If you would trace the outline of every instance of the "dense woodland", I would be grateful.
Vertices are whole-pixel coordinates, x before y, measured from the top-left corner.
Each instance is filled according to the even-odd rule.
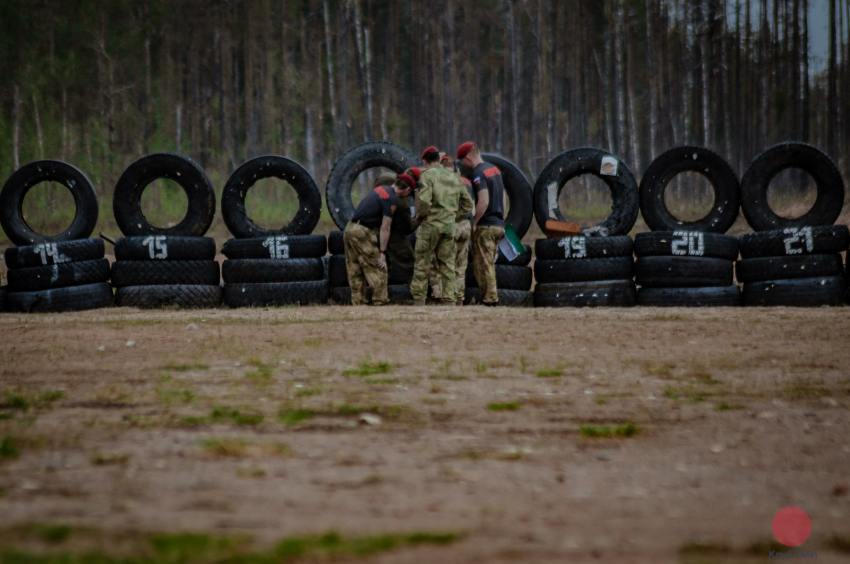
[[[533,177],[556,152],[588,144],[612,150],[639,176],[655,155],[676,144],[699,144],[720,151],[741,174],[752,157],[774,142],[790,139],[812,142],[830,153],[850,179],[850,0],[476,0],[397,1],[393,0],[1,0],[0,9],[0,163],[5,177],[18,165],[39,158],[62,158],[79,165],[95,180],[99,192],[106,196],[127,164],[145,153],[164,150],[186,153],[204,165],[219,188],[230,172],[250,155],[282,153],[303,162],[322,186],[334,159],[346,149],[366,139],[389,139],[413,149],[434,142],[449,148],[468,138],[513,158]],[[816,68],[812,63],[809,18],[812,10],[828,11],[829,47],[825,63]]]

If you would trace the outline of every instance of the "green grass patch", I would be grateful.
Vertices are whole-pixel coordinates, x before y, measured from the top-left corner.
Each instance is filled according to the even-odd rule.
[[[336,532],[332,531],[322,535],[290,537],[283,540],[278,544],[275,550],[275,555],[283,560],[301,558],[329,557],[333,558],[356,557],[366,557],[398,549],[407,546],[430,545],[448,545],[458,540],[461,536],[455,533],[425,532],[418,532],[403,534],[388,534],[346,537]]]
[[[562,376],[563,372],[561,369],[553,368],[549,368],[547,369],[540,369],[536,371],[535,375],[540,378],[551,378],[558,377]]]
[[[163,403],[171,405],[176,404],[188,404],[194,401],[195,395],[189,388],[162,387],[157,389],[157,398]]]
[[[0,441],[0,460],[17,458],[20,454],[19,449],[15,441],[9,436],[4,436]]]
[[[245,375],[246,378],[253,383],[259,385],[265,385],[271,382],[273,377],[273,366],[253,358],[248,360],[248,364],[253,367],[253,370],[248,371]]]
[[[218,406],[213,408],[210,414],[210,419],[214,422],[229,422],[241,426],[254,426],[262,423],[264,417],[262,414],[251,412],[242,412],[237,409],[225,406]]]
[[[288,426],[294,426],[302,422],[310,419],[315,415],[314,411],[307,409],[294,409],[286,408],[279,411],[278,416],[279,421]]]
[[[725,402],[719,402],[714,406],[714,410],[719,412],[743,409],[743,406],[736,404],[732,404]]]
[[[344,370],[342,375],[351,376],[364,377],[382,374],[389,374],[392,370],[392,365],[387,362],[373,362],[365,361],[360,363],[357,367]]]
[[[31,394],[27,394],[20,392],[7,392],[3,402],[0,406],[2,408],[14,411],[27,411],[32,408],[41,408],[48,407],[53,403],[64,397],[64,392],[59,390],[46,390]]]
[[[636,435],[639,431],[638,426],[630,422],[622,424],[614,425],[606,425],[586,424],[579,427],[580,434],[584,437],[589,438],[606,438],[629,437]]]
[[[289,446],[283,443],[256,443],[238,438],[209,438],[201,441],[201,447],[210,455],[221,458],[275,457],[290,456],[292,452]]]
[[[684,400],[693,403],[699,403],[704,401],[712,395],[710,392],[691,386],[683,386],[679,387],[673,386],[666,386],[663,391],[664,397],[675,400]]]
[[[295,397],[309,397],[322,394],[322,389],[318,387],[309,387],[307,388],[300,388],[295,391]]]
[[[497,412],[506,411],[516,411],[520,409],[521,403],[517,401],[511,402],[496,402],[487,404],[487,410]]]

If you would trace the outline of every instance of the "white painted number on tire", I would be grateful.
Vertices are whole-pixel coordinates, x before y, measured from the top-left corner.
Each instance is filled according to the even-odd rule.
[[[677,256],[703,256],[705,251],[704,235],[702,232],[680,231],[674,231],[671,246],[671,254]]]
[[[69,261],[68,257],[62,254],[58,251],[58,247],[56,243],[40,243],[34,247],[35,252],[39,254],[43,265],[56,264],[64,263]]]
[[[168,258],[167,244],[167,240],[166,236],[149,236],[144,239],[142,244],[148,246],[149,255],[150,259],[155,260],[159,259],[160,260]]]
[[[262,245],[268,249],[269,251],[270,258],[275,259],[289,259],[289,246],[286,242],[288,237],[284,236],[272,236],[265,239]]]
[[[787,236],[783,239],[786,255],[803,254],[804,250],[809,254],[814,250],[812,228],[809,226],[799,228],[791,227],[783,229],[783,233]]]
[[[557,244],[564,249],[564,259],[577,258],[584,258],[587,256],[586,243],[586,237],[563,237]]]

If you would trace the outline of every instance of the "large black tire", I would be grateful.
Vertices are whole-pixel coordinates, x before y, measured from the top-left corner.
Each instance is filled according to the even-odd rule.
[[[318,222],[321,210],[321,195],[313,178],[300,164],[288,158],[275,155],[266,155],[250,159],[234,171],[225,185],[222,196],[222,213],[225,223],[235,238],[253,238],[284,234],[289,235],[310,234]],[[297,194],[299,205],[297,213],[289,224],[279,229],[265,229],[259,226],[246,215],[245,200],[248,191],[259,179],[275,177],[289,183]]]
[[[620,256],[632,256],[633,243],[631,238],[627,236],[593,237],[580,235],[568,237],[543,239],[536,239],[535,244],[535,255],[538,260],[565,260],[619,257]]]
[[[6,287],[0,287],[0,312],[5,312],[6,310]]]
[[[117,288],[116,293],[116,305],[120,307],[134,307],[147,309],[154,308],[174,307],[183,308],[216,308],[221,304],[222,294],[221,287],[216,285],[142,285]]]
[[[737,175],[727,162],[717,154],[705,148],[689,146],[684,146],[668,150],[653,161],[643,175],[640,185],[640,207],[642,215],[649,228],[655,231],[673,231],[684,230],[719,233],[725,233],[734,223],[739,213],[740,205],[740,184]],[[675,176],[684,172],[696,172],[705,176],[714,190],[715,198],[711,210],[703,217],[694,221],[686,221],[676,218],[665,205],[665,194],[667,185]]]
[[[56,312],[79,311],[113,306],[113,297],[112,288],[106,283],[90,284],[45,290],[24,292],[8,292],[6,298],[7,310],[15,312]]]
[[[44,242],[30,245],[7,248],[4,253],[6,265],[9,269],[43,266],[78,261],[86,261],[99,259],[104,257],[104,244],[102,239],[75,239],[75,240],[55,242]]]
[[[500,248],[497,254],[496,264],[501,264],[519,266],[526,266],[531,262],[532,256],[531,245],[523,244],[524,250],[512,261],[507,259],[501,251]]]
[[[352,185],[360,173],[370,168],[379,167],[384,167],[399,173],[411,166],[416,165],[417,161],[416,156],[400,146],[384,141],[363,143],[351,149],[335,162],[328,178],[325,190],[327,207],[335,224],[342,230],[354,214],[355,209],[351,195]]]
[[[838,253],[846,250],[850,241],[850,231],[846,225],[831,225],[827,226],[810,226],[796,227],[746,234],[740,237],[739,243],[742,258],[810,254],[825,254]]]
[[[694,287],[729,286],[733,284],[733,261],[723,259],[698,257],[664,256],[648,256],[638,258],[635,265],[636,281],[638,285],[645,287],[664,287],[671,288]]]
[[[113,202],[113,210],[118,227],[125,236],[151,235],[204,236],[214,219],[216,204],[214,191],[211,183],[201,168],[189,158],[175,154],[159,153],[145,156],[131,164],[120,177],[114,191]],[[160,178],[166,178],[179,184],[186,193],[188,200],[188,207],[186,215],[177,225],[169,228],[163,228],[152,225],[144,216],[141,206],[141,196],[147,185]]]
[[[220,280],[219,271],[219,264],[215,261],[188,260],[182,261],[116,261],[112,266],[112,282],[115,287],[157,285],[219,285]]]
[[[534,275],[537,282],[545,284],[552,283],[621,280],[632,278],[634,271],[633,260],[631,256],[620,256],[607,258],[551,260],[536,260],[534,266]]]
[[[844,301],[847,287],[845,276],[834,276],[793,279],[779,279],[770,281],[746,283],[743,288],[743,301],[746,306],[796,306],[807,307],[840,305]]]
[[[317,258],[324,256],[327,250],[327,239],[322,235],[279,235],[263,238],[241,239],[231,239],[225,242],[222,248],[222,252],[228,259],[253,259]]]
[[[8,179],[0,192],[0,224],[10,241],[18,245],[30,245],[34,243],[46,241],[65,241],[88,238],[96,226],[98,215],[98,204],[96,194],[90,181],[84,173],[75,167],[65,162],[52,160],[43,160],[26,164],[13,173]],[[23,215],[23,202],[26,195],[34,185],[47,181],[55,181],[68,188],[73,197],[76,210],[71,224],[59,234],[47,235],[36,232],[26,221]]]
[[[844,185],[841,173],[831,158],[813,146],[801,143],[787,142],[772,146],[757,156],[749,166],[742,179],[742,210],[749,225],[756,231],[762,231],[782,228],[832,224],[840,215],[844,201]],[[807,213],[797,218],[791,219],[780,217],[768,205],[767,192],[771,179],[781,171],[791,167],[799,168],[810,174],[816,183],[817,191],[816,201]]]
[[[836,276],[843,274],[843,266],[840,254],[826,254],[822,255],[802,255],[775,257],[762,257],[746,259],[736,262],[736,277],[739,282],[754,282],[787,279]]]
[[[680,230],[681,231],[657,231],[640,233],[635,236],[634,250],[636,256],[697,256],[735,260],[738,255],[738,240],[734,237],[716,233],[700,232]]]
[[[331,255],[329,258],[329,280],[331,287],[348,287],[348,282],[345,255]],[[409,284],[412,278],[413,271],[409,268],[405,268],[390,262],[388,265],[388,285],[405,285]]]
[[[497,292],[499,300],[497,306],[516,307],[531,307],[533,304],[533,294],[529,291],[505,289],[498,289]],[[476,287],[466,287],[465,292],[464,304],[480,304],[480,290]]]
[[[399,285],[388,285],[388,296],[390,304],[399,305],[407,305],[412,304],[412,296],[410,293],[409,286],[404,283]],[[351,305],[351,291],[349,287],[338,287],[331,289],[331,299],[335,304],[342,305]],[[372,289],[368,287],[365,290],[367,302],[371,304]]]
[[[345,252],[343,236],[343,230],[336,230],[330,232],[328,236],[328,251],[333,255],[344,255]]]
[[[536,284],[534,295],[534,307],[590,307],[603,306],[626,307],[635,306],[635,287],[632,280],[611,280],[609,281],[597,281],[562,283]]]
[[[319,304],[326,303],[328,299],[328,287],[326,279],[316,281],[310,281],[275,283],[263,283],[229,284],[224,286],[224,303],[231,307],[264,307],[273,306]]]
[[[550,161],[539,175],[534,187],[533,196],[535,216],[540,229],[544,230],[545,223],[548,219],[565,220],[563,215],[557,204],[559,195],[564,186],[570,179],[585,174],[592,174],[603,180],[609,187],[613,201],[611,214],[598,225],[607,229],[609,235],[625,235],[631,230],[638,216],[639,209],[637,184],[633,175],[624,162],[605,151],[594,148],[581,148],[563,152]],[[603,159],[614,159],[617,163],[617,175],[601,175]]]
[[[235,283],[269,283],[323,280],[325,276],[322,258],[306,258],[304,259],[243,259],[225,260],[222,265],[222,278],[226,284]]]
[[[116,243],[114,251],[116,260],[122,261],[127,260],[137,261],[142,260],[214,260],[216,253],[215,240],[207,237],[192,237],[161,235],[123,237]]]
[[[507,265],[495,264],[496,276],[496,281],[497,289],[501,289],[525,291],[530,290],[533,277],[531,268],[526,266]],[[471,288],[477,288],[478,285],[474,275],[471,262],[467,269],[465,277],[465,286]]]
[[[741,306],[741,300],[740,291],[736,285],[731,286],[683,288],[656,288],[642,287],[637,290],[637,305],[644,306],[675,307],[675,306],[692,307],[715,306]]]
[[[508,214],[504,221],[513,227],[518,237],[523,237],[530,227],[533,216],[533,189],[530,181],[523,171],[513,162],[498,154],[490,153],[482,153],[482,159],[496,166],[501,172],[504,187],[509,205]]]
[[[105,258],[87,261],[69,262],[51,265],[16,269],[9,270],[7,275],[9,290],[14,292],[21,291],[33,291],[95,283],[108,281],[110,270],[109,261]]]

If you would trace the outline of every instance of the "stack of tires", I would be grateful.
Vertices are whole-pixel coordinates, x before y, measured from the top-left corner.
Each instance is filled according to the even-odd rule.
[[[48,312],[77,311],[111,306],[113,302],[113,291],[107,282],[109,278],[109,262],[104,257],[104,246],[102,240],[88,239],[96,224],[98,213],[97,199],[92,185],[83,172],[64,162],[47,160],[30,163],[20,168],[8,179],[0,193],[0,223],[9,239],[18,246],[5,250],[8,284],[0,300],[0,309],[21,312]],[[48,236],[35,232],[25,220],[22,213],[23,198],[34,185],[48,181],[59,182],[70,191],[75,201],[76,211],[70,226],[58,235]]]
[[[539,307],[632,306],[636,303],[633,277],[632,241],[627,235],[637,219],[638,209],[637,184],[631,172],[616,156],[595,148],[582,148],[564,152],[553,159],[540,174],[534,188],[534,213],[540,227],[544,231],[547,219],[565,221],[558,204],[560,194],[568,180],[584,174],[592,174],[603,180],[611,191],[613,202],[612,213],[593,230],[601,236],[578,235],[560,238],[539,239],[535,243],[534,275],[537,283],[534,292],[534,306]]]
[[[829,306],[841,304],[846,299],[847,279],[843,270],[840,253],[847,250],[850,239],[847,226],[832,225],[841,213],[844,197],[843,180],[836,166],[829,157],[814,147],[799,143],[782,143],[766,150],[753,161],[742,180],[742,206],[747,222],[756,232],[740,237],[741,259],[737,265],[737,279],[744,283],[743,299],[746,306]],[[817,196],[813,207],[803,216],[793,219],[780,217],[768,206],[766,194],[769,182],[779,171],[791,167],[799,168],[810,174],[817,186]]]
[[[380,141],[361,144],[349,150],[335,162],[327,181],[325,189],[327,207],[334,222],[340,230],[330,232],[327,240],[330,256],[328,262],[328,275],[332,302],[339,304],[351,304],[351,295],[346,270],[343,231],[355,212],[352,196],[352,187],[360,174],[369,169],[380,167],[399,173],[416,164],[416,157],[403,148],[389,142]],[[412,269],[389,263],[388,268],[388,296],[391,303],[401,304],[412,302],[409,286],[412,277]],[[371,300],[371,288],[366,287],[366,301]]]
[[[222,199],[222,212],[225,223],[234,237],[223,245],[222,252],[227,258],[221,267],[224,284],[224,303],[231,307],[261,307],[327,303],[328,285],[324,258],[327,248],[325,236],[311,234],[319,219],[321,198],[318,188],[309,173],[297,162],[282,156],[268,155],[251,159],[240,166],[230,177],[224,189]],[[279,229],[264,229],[248,217],[245,206],[246,193],[260,179],[272,177],[279,178],[289,183],[297,193],[299,206],[295,216],[287,225]]]
[[[145,156],[131,164],[121,176],[116,187],[113,202],[113,209],[118,227],[126,237],[117,242],[115,249],[116,260],[112,268],[112,283],[116,288],[116,306],[147,308],[173,307],[188,308],[204,308],[217,307],[221,301],[219,265],[215,260],[216,248],[212,239],[203,236],[211,225],[215,212],[215,200],[212,185],[201,168],[188,158],[178,155],[161,153]],[[186,193],[188,200],[187,214],[180,223],[169,228],[153,226],[144,215],[141,206],[142,193],[151,183],[160,178],[167,178],[179,184]]]
[[[639,234],[635,237],[637,300],[639,305],[654,306],[740,306],[740,293],[733,281],[734,262],[738,255],[738,239],[723,234],[732,226],[738,216],[740,204],[740,185],[736,174],[721,156],[703,148],[686,146],[667,151],[653,161],[643,176],[640,187],[640,199],[642,214],[647,224],[653,231]],[[674,176],[683,172],[696,172],[706,177],[715,192],[715,203],[706,216],[694,221],[682,221],[675,217],[667,207],[664,197],[667,186]]]

